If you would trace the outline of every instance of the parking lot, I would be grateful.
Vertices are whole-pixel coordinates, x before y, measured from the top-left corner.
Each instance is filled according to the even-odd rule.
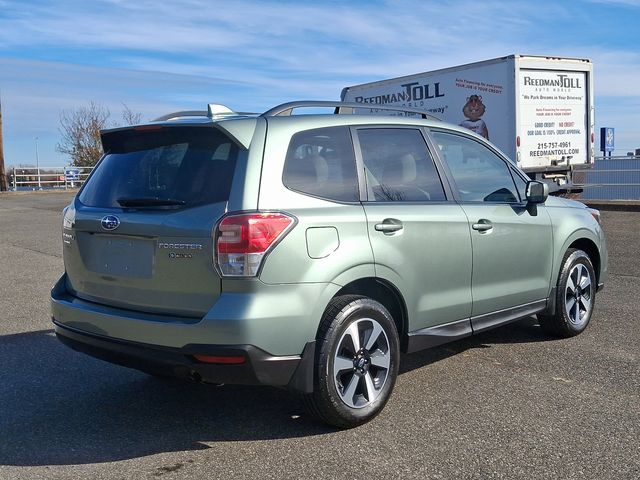
[[[349,431],[335,431],[307,417],[299,398],[281,389],[255,387],[211,386],[156,379],[139,372],[101,362],[68,349],[54,338],[49,313],[49,290],[63,269],[60,234],[61,210],[71,197],[71,193],[0,194],[0,364],[0,478],[118,478],[198,479],[203,478],[349,478],[459,478],[640,479],[640,321],[640,212],[603,211],[610,252],[610,277],[605,289],[599,294],[591,326],[579,337],[560,341],[544,336],[533,317],[465,340],[403,357],[396,389],[384,412],[371,423]]]

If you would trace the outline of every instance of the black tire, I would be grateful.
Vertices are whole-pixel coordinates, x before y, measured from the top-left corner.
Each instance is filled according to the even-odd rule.
[[[397,329],[392,317],[383,305],[367,297],[348,295],[334,298],[326,309],[317,336],[314,372],[314,391],[304,397],[308,410],[319,419],[331,425],[341,428],[351,428],[370,421],[382,410],[389,399],[397,378],[399,362],[399,341]],[[361,348],[356,352],[352,339],[356,333]],[[353,366],[347,365],[350,360]]]
[[[563,258],[562,265],[557,283],[555,311],[555,315],[537,315],[539,323],[543,330],[555,336],[566,338],[578,335],[588,326],[594,309],[597,285],[595,272],[590,258],[584,251],[577,249],[568,249]],[[580,277],[580,288],[573,288],[578,277]]]

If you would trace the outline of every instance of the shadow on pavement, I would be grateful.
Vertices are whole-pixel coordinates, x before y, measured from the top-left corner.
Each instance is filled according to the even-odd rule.
[[[164,452],[208,449],[207,442],[236,441],[299,437],[328,433],[334,430],[310,419],[304,412],[300,398],[283,390],[265,387],[226,386],[221,387],[154,378],[139,372],[109,364],[75,352],[60,344],[50,329],[0,337],[0,440],[0,465],[17,465],[24,466],[107,462],[133,458]]]
[[[60,344],[50,329],[0,337],[0,440],[0,465],[26,466],[83,464],[123,460],[164,452],[196,450],[210,448],[206,443],[303,437],[330,433],[335,430],[316,422],[305,413],[299,397],[284,390],[265,387],[224,386],[220,387],[154,378],[136,371],[112,365],[75,352]],[[491,343],[537,342],[547,340],[532,318],[444,346],[402,356],[401,373],[425,366],[472,348],[489,348]]]
[[[558,340],[542,331],[535,317],[529,317],[510,324],[450,343],[433,348],[420,351],[402,356],[400,367],[400,374],[405,373],[452,356],[462,353],[467,350],[477,348],[491,348],[491,344],[508,344],[541,342]]]

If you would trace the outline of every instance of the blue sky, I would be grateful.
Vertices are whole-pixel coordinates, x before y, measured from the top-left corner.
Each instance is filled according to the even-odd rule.
[[[637,29],[640,18],[640,0],[512,1],[481,1],[379,0],[340,2],[335,1],[175,0],[168,2],[141,0],[0,1],[0,88],[4,126],[5,158],[6,165],[35,164],[35,136],[38,140],[41,165],[66,165],[67,159],[56,152],[60,112],[99,102],[111,110],[113,119],[118,121],[123,103],[143,115],[144,121],[175,110],[203,109],[207,103],[224,103],[237,110],[263,111],[276,104],[296,99],[338,99],[344,86],[493,58],[516,53],[591,58],[595,67],[596,127],[615,126],[617,155],[640,147],[640,59]]]

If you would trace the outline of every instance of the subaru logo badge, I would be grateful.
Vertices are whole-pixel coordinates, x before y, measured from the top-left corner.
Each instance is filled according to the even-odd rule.
[[[112,215],[107,215],[101,219],[101,225],[104,230],[106,230],[111,231],[116,229],[120,224],[120,220],[116,216]]]

